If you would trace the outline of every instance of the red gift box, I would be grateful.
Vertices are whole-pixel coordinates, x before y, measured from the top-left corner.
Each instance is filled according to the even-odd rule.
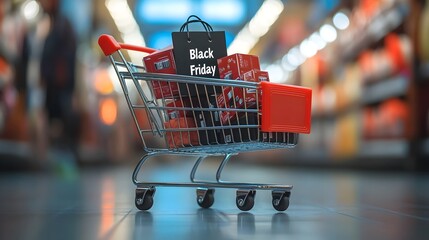
[[[260,68],[259,59],[257,56],[245,54],[239,54],[235,54],[224,57],[217,60],[218,64],[220,78],[225,79],[233,79],[231,80],[239,79],[241,75],[254,69],[259,70]]]
[[[232,109],[244,108],[244,106],[247,108],[254,108],[256,105],[256,89],[250,89],[246,88],[234,87],[236,88],[228,87],[223,88],[223,94],[218,95],[216,100],[219,108],[234,108]],[[252,82],[269,81],[269,76],[267,71],[261,71],[257,69],[246,72],[238,78],[241,80]],[[227,124],[228,120],[232,121],[236,119],[238,112],[234,111],[222,111],[220,114],[220,119],[223,124]],[[261,97],[259,94],[259,101],[261,101]],[[246,91],[242,90],[246,89]]]
[[[223,93],[218,95],[216,99],[217,101],[217,106],[220,108],[227,108],[236,109],[243,108],[244,104],[244,98],[243,89],[239,87],[226,87],[223,89]],[[220,115],[220,120],[222,124],[227,124],[229,119],[231,121],[235,119],[238,112],[236,111],[221,111],[219,117]]]
[[[181,110],[177,108],[189,108],[193,107],[192,106],[189,98],[185,97],[180,98],[182,99],[174,99],[166,100],[166,107],[171,108],[166,110],[169,119],[179,118],[184,117],[192,117],[192,111]],[[194,107],[198,107],[198,106],[194,104]],[[176,108],[177,109],[170,109],[172,108]]]
[[[195,122],[193,118],[185,117],[181,117],[179,118],[175,118],[170,120],[164,124],[166,131],[166,137],[169,148],[173,148],[189,146],[196,146],[200,145],[199,143],[198,130],[188,130],[191,128],[196,128]],[[182,129],[179,131],[168,131],[168,129]]]
[[[269,81],[269,75],[267,71],[263,71],[256,69],[254,69],[245,73],[240,76],[240,79],[245,80],[243,81],[254,82]]]
[[[263,71],[257,70],[256,69],[245,73],[239,78],[243,80],[250,82],[260,82],[264,81],[269,82],[269,75],[267,71]],[[256,89],[250,89],[246,88],[245,95],[245,100],[246,106],[247,108],[251,108],[255,106],[256,104]],[[259,105],[261,102],[261,95],[259,91]]]
[[[150,73],[155,73],[176,74],[176,67],[174,59],[173,48],[166,48],[168,49],[161,50],[153,53],[143,58],[144,63],[146,68],[146,71]],[[179,88],[177,84],[172,82],[162,81],[151,81],[152,86],[154,93],[156,99],[167,98],[176,97],[174,96],[179,96]]]

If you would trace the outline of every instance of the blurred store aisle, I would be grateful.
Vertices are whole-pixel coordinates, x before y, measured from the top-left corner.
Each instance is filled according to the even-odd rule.
[[[285,153],[281,159],[294,159],[293,164],[336,166],[343,165],[424,170],[429,168],[429,51],[428,36],[429,2],[417,0],[387,0],[326,1],[272,0],[236,1],[214,0],[159,1],[141,0],[132,1],[120,0],[86,1],[82,0],[0,0],[0,168],[35,166],[50,167],[55,160],[50,153],[63,151],[76,164],[121,162],[132,152],[141,151],[141,144],[121,88],[113,68],[96,43],[100,34],[110,34],[123,43],[162,49],[172,44],[171,33],[178,31],[188,15],[195,14],[211,24],[216,31],[225,31],[228,53],[240,52],[258,56],[262,70],[267,71],[272,82],[309,87],[313,90],[312,121],[311,135],[300,137],[299,145],[292,155]],[[135,64],[142,65],[142,57],[124,51],[126,57]],[[138,99],[137,91],[131,91],[132,98]]]
[[[74,175],[64,176],[42,172],[16,172],[2,173],[0,177],[0,239],[171,239],[235,239],[239,238],[254,239],[284,239],[290,237],[294,239],[428,239],[429,235],[427,228],[429,220],[429,174],[420,175],[394,172],[365,172],[303,169],[292,169],[231,162],[225,172],[225,178],[232,180],[271,182],[293,184],[291,204],[287,211],[280,213],[272,210],[270,192],[259,191],[256,195],[255,207],[250,212],[240,212],[235,205],[235,191],[229,190],[217,189],[215,195],[216,200],[212,209],[199,209],[195,199],[195,190],[183,188],[158,188],[155,197],[155,204],[149,212],[139,212],[134,206],[134,187],[131,182],[132,166],[100,167],[84,168]],[[186,181],[193,161],[182,159],[179,161],[166,161],[162,163],[149,165],[145,176],[151,180],[170,181]],[[214,169],[212,164],[208,163],[202,170],[200,177],[208,176]]]

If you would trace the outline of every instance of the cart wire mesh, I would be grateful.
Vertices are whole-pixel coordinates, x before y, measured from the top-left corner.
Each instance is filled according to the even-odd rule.
[[[111,54],[109,57],[116,71],[127,102],[144,146],[144,150],[148,152],[157,151],[168,151],[188,153],[197,153],[220,154],[263,150],[294,147],[298,141],[298,134],[284,132],[280,133],[264,132],[260,131],[260,101],[261,91],[258,87],[258,83],[238,80],[231,80],[167,74],[151,73],[146,73],[143,66],[128,62],[120,51],[117,51],[120,60],[116,60]],[[154,85],[163,86],[161,99],[155,99]],[[138,93],[136,98],[130,98],[133,91]],[[252,101],[246,102],[249,97]],[[176,99],[169,97],[175,95]]]

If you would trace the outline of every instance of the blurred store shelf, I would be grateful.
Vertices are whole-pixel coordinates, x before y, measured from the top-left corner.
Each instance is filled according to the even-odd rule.
[[[4,140],[0,140],[0,169],[19,168],[30,168],[35,167],[36,163],[33,161],[31,161],[32,152],[29,144],[22,142]]]
[[[18,158],[29,158],[31,155],[31,151],[30,147],[27,143],[4,140],[0,140],[0,154],[3,156],[14,156]]]
[[[312,133],[307,141],[303,141],[293,155],[298,159],[301,158],[308,163],[323,163],[328,166],[359,165],[363,164],[368,166],[418,168],[419,156],[427,156],[429,152],[428,105],[429,88],[426,84],[429,79],[429,64],[418,51],[419,47],[423,49],[426,45],[420,43],[420,35],[424,35],[412,27],[423,19],[417,17],[422,9],[416,6],[416,1],[394,1],[385,2],[358,1],[344,6],[323,21],[320,26],[334,23],[333,37],[328,41],[314,54],[299,63],[288,81],[300,83],[313,89],[313,97]],[[339,13],[346,15],[350,24],[345,28],[337,27],[332,19]],[[305,41],[311,41],[309,36]],[[286,58],[288,64],[292,61]],[[315,33],[321,33],[321,29]]]
[[[409,154],[410,149],[409,148],[409,142],[406,140],[400,139],[386,140],[366,140],[360,143],[359,157],[364,158],[372,158],[376,157],[383,158],[406,158]]]
[[[421,63],[419,66],[418,72],[421,77],[420,79],[423,81],[428,82],[429,80],[429,62],[424,62],[426,63]]]
[[[429,138],[425,139],[421,142],[421,144],[420,148],[422,155],[427,156],[429,156]]]
[[[397,97],[401,97],[406,95],[409,83],[409,79],[404,76],[400,75],[392,78],[376,82],[371,84],[364,87],[361,100],[361,104],[365,104],[364,105],[377,103],[390,98]]]
[[[359,54],[364,50],[376,42],[381,40],[391,31],[398,27],[403,21],[409,12],[408,3],[396,1],[392,6],[382,9],[370,19],[368,19],[367,24],[363,24],[352,29],[348,39],[342,42],[341,47],[344,51],[341,51],[342,56],[344,59],[348,59],[353,58]]]

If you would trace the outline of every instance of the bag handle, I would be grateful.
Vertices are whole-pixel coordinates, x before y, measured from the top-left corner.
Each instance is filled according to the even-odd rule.
[[[189,30],[189,24],[192,23],[201,23],[206,31],[208,35],[209,42],[213,41],[212,40],[210,32],[214,31],[213,30],[212,26],[206,22],[202,20],[202,19],[195,15],[190,15],[192,16],[189,16],[186,22],[181,26],[179,31],[183,33],[186,27],[187,34],[187,38],[189,43],[191,42]],[[195,19],[191,20],[192,18],[196,18],[196,21]]]
[[[213,27],[212,29],[211,25],[204,21],[202,19],[195,15],[190,15],[185,23],[181,26],[180,31],[183,32],[185,26],[187,27],[187,31],[189,31],[188,24],[194,22],[201,22],[203,25],[206,31],[213,31]],[[195,18],[198,20],[191,20],[191,18]]]

